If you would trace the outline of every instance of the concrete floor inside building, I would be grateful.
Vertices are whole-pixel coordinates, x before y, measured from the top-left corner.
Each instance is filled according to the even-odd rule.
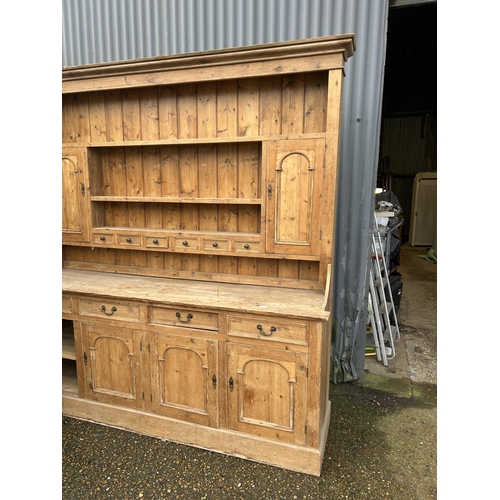
[[[66,500],[111,499],[122,500],[203,499],[214,500],[239,499],[246,500],[287,499],[352,499],[431,500],[437,498],[437,265],[419,257],[427,255],[428,247],[411,247],[407,242],[402,247],[400,272],[403,276],[403,291],[398,315],[400,324],[401,338],[396,344],[396,355],[386,368],[372,356],[367,356],[362,382],[331,385],[332,414],[321,476],[315,477],[244,460],[62,416],[62,498]]]

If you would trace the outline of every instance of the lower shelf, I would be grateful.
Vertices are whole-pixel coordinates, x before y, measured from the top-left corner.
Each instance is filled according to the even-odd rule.
[[[62,389],[63,393],[67,393],[72,394],[78,397],[78,387],[77,376],[76,361],[66,359],[62,358]]]
[[[116,428],[215,452],[221,453],[298,472],[316,476],[320,476],[330,419],[330,402],[328,405],[326,415],[320,433],[320,444],[318,449],[295,445],[267,439],[226,429],[221,429],[202,426],[157,415],[81,399],[63,392],[62,406],[64,415]]]

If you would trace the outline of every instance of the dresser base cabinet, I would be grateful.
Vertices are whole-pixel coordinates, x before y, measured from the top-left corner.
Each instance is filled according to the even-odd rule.
[[[68,357],[74,364],[75,390],[63,392],[63,411],[65,415],[228,454],[315,475],[320,474],[330,415],[330,403],[328,399],[330,324],[325,292],[275,289],[270,287],[131,276],[76,270],[63,270],[63,347],[70,345]]]

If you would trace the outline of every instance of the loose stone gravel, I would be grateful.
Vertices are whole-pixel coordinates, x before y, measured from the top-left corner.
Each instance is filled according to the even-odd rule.
[[[62,417],[62,500],[114,499],[118,500],[211,499],[271,500],[346,499],[432,500],[437,498],[436,447],[436,423],[437,417],[436,386],[414,386],[413,397],[397,397],[389,393],[352,384],[331,385],[332,414],[321,477],[311,476],[111,428],[66,417]]]

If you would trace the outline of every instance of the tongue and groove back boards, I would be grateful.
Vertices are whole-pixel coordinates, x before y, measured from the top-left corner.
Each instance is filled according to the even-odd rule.
[[[230,276],[272,278],[292,286],[322,287],[326,282],[327,267],[332,261],[335,186],[340,111],[339,107],[344,62],[354,51],[353,37],[339,36],[229,50],[69,68],[63,72],[63,146],[89,146],[90,195],[95,198],[90,207],[93,228],[148,228],[222,234],[230,237],[227,252],[208,256],[192,252],[190,246],[177,248],[174,243],[153,255],[145,251],[144,241],[132,255],[114,240],[113,251],[90,253],[80,246],[84,255],[79,258],[71,248],[65,247],[65,260],[69,266],[88,261],[105,265],[122,265],[158,271],[162,276],[167,271],[215,273],[224,281]],[[296,167],[307,158],[281,159],[303,176],[298,185],[304,182],[309,187],[288,192],[276,192],[280,180],[286,173],[269,152],[281,147],[277,140],[314,138],[322,140],[324,149],[313,166]],[[89,234],[87,248],[99,246]],[[276,209],[272,204],[280,193],[282,202]],[[286,210],[278,221],[275,212]],[[169,204],[156,201],[169,197]],[[280,239],[290,244],[274,244]],[[172,253],[175,247],[182,255]],[[292,248],[292,240],[300,242]],[[301,205],[298,196],[306,199]],[[245,254],[245,244],[251,247]]]

